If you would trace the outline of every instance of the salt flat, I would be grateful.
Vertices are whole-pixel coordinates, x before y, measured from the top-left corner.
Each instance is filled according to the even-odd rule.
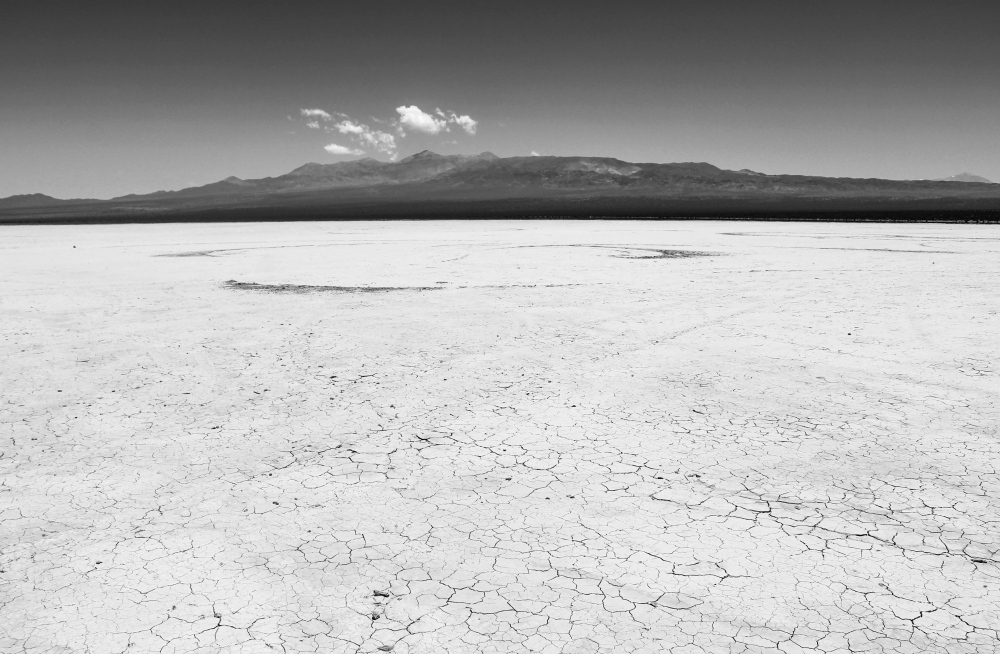
[[[4,227],[0,234],[0,652],[231,652],[1000,652],[1000,232],[992,226],[700,222],[386,222],[336,223]]]

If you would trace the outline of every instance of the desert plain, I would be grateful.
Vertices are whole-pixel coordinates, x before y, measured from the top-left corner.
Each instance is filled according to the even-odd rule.
[[[1000,651],[1000,233],[997,226],[730,222],[387,222],[13,226],[0,227],[0,647],[4,654],[238,653],[583,653],[818,652],[983,653]]]

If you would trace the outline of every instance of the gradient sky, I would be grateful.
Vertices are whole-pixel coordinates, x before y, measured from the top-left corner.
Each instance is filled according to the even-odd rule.
[[[328,143],[358,147],[341,134],[308,128],[299,110],[316,107],[389,132],[400,105],[452,111],[478,121],[475,136],[457,128],[435,135],[412,132],[397,140],[399,157],[425,149],[446,153],[542,154],[608,156],[636,162],[706,161],[724,168],[769,172],[900,179],[936,178],[966,171],[1000,181],[1000,4],[994,0],[936,2],[915,0],[607,2],[536,0],[529,2],[321,2],[268,1],[130,2],[4,0],[0,9],[0,195],[39,192],[59,197],[108,197],[204,184],[233,175],[244,178],[279,175],[309,161],[332,162],[354,158],[326,153]]]

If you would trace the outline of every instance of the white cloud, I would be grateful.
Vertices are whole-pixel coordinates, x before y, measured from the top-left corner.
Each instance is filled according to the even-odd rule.
[[[300,109],[301,115],[314,118],[319,118],[326,121],[332,120],[332,116],[324,110],[320,109]]]
[[[333,127],[342,134],[353,134],[357,135],[362,134],[368,129],[365,125],[354,123],[348,119],[343,120],[343,121],[336,123]]]
[[[311,109],[306,108],[300,109],[300,114],[307,119],[305,123],[306,127],[330,133],[338,133],[347,137],[359,146],[388,155],[391,160],[395,160],[398,154],[397,138],[404,138],[408,131],[436,135],[450,131],[450,125],[456,125],[470,135],[475,135],[478,122],[467,115],[459,115],[451,111],[446,111],[436,108],[433,115],[425,112],[415,105],[411,106],[404,106],[397,107],[398,120],[382,120],[372,117],[372,121],[394,131],[396,133],[374,129],[367,124],[352,120],[347,114],[315,108]],[[333,154],[364,154],[363,150],[331,143],[324,149]],[[335,120],[338,122],[325,124]]]
[[[391,155],[395,153],[397,146],[393,135],[383,131],[375,130],[363,123],[357,123],[346,117],[327,130],[329,131],[335,130],[340,133],[348,136],[357,142],[373,149]]]
[[[471,135],[475,135],[477,130],[477,122],[468,115],[461,115],[461,116],[451,113],[449,121],[458,125],[466,132]]]
[[[336,155],[359,155],[366,154],[364,150],[347,147],[336,144],[327,144],[324,148],[328,153]]]
[[[422,110],[415,105],[411,106],[403,106],[397,107],[396,112],[400,115],[399,123],[402,128],[412,131],[435,135],[445,131],[450,131],[449,124],[457,125],[470,135],[474,135],[477,130],[477,121],[467,115],[459,115],[454,112],[446,111],[436,108],[433,115]]]
[[[540,156],[542,156],[537,151],[533,150],[532,150],[530,154],[530,155],[535,157]]]
[[[399,106],[396,110],[400,116],[399,121],[403,127],[415,131],[430,134],[437,134],[443,131],[447,128],[447,122],[423,111],[415,105],[411,106]]]
[[[382,152],[393,153],[396,149],[395,137],[388,133],[370,129],[359,135],[359,138],[370,147]]]

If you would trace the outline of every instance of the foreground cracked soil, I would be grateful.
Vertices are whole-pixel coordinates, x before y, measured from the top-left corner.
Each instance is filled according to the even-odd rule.
[[[2,228],[0,253],[0,653],[375,652],[649,652],[1000,652],[1000,410],[999,232],[988,226],[628,222],[471,223],[323,223]]]

